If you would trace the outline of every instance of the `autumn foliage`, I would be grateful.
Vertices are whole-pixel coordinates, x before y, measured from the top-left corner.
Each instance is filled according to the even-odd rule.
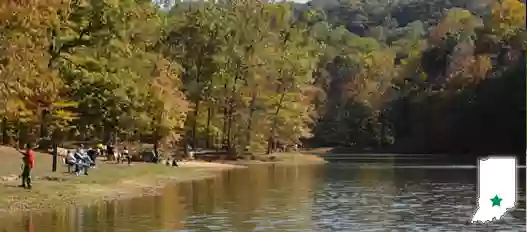
[[[491,128],[465,122],[482,114],[488,115],[488,108],[497,107],[504,112],[521,115],[523,100],[518,75],[526,43],[525,4],[518,0],[487,1],[464,3],[456,1],[403,1],[391,4],[367,1],[330,3],[316,0],[309,4],[277,3],[256,0],[178,3],[161,8],[150,0],[26,0],[22,1],[0,1],[0,105],[2,142],[8,144],[28,141],[55,142],[67,139],[136,141],[169,145],[188,143],[195,147],[224,148],[235,154],[270,152],[280,145],[307,143],[312,145],[401,148],[426,151],[461,149],[470,150],[479,143],[493,141],[494,147],[510,147],[519,143],[502,141],[490,135],[498,133],[503,140],[519,133],[513,129],[512,123],[525,122],[514,116],[499,115],[505,129]],[[485,118],[477,122],[484,125],[491,119]],[[496,101],[509,101],[508,108]]]

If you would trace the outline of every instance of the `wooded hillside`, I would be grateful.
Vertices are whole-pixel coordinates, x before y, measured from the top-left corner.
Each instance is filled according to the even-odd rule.
[[[30,140],[42,143],[69,139],[98,141],[119,140],[174,145],[185,141],[196,147],[226,147],[234,154],[267,152],[278,144],[304,143],[309,146],[332,146],[381,148],[410,152],[523,152],[525,148],[525,50],[527,38],[525,27],[525,3],[518,0],[463,1],[459,0],[401,0],[315,0],[307,4],[275,3],[253,0],[220,1],[215,4],[203,2],[177,3],[163,10],[149,0],[25,0],[21,1],[0,1],[0,104],[2,143],[7,144],[23,143]]]

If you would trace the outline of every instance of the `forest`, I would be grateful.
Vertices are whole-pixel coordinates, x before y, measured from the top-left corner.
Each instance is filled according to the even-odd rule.
[[[268,153],[280,145],[301,144],[306,147],[343,147],[353,149],[372,149],[402,152],[440,153],[523,152],[525,148],[525,87],[525,50],[527,42],[525,3],[517,0],[314,0],[306,4],[257,0],[222,0],[214,2],[192,2],[137,0],[23,0],[0,2],[0,122],[1,144],[15,146],[32,140],[45,147],[66,140],[97,141],[115,141],[153,143],[166,147],[188,144],[202,148],[225,148],[232,154]]]

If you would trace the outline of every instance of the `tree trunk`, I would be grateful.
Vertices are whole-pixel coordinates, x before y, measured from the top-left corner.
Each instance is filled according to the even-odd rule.
[[[214,150],[219,151],[219,146],[217,145],[220,145],[222,143],[221,138],[219,134],[220,133],[216,133],[214,139],[214,146],[216,149]]]
[[[191,141],[190,143],[193,148],[197,146],[196,139],[197,121],[198,116],[199,116],[200,103],[199,96],[198,98],[195,102],[195,109],[193,115],[192,124]]]
[[[237,75],[234,80],[234,82],[231,91],[231,95],[229,99],[229,101],[228,108],[229,106],[228,114],[227,133],[227,147],[229,155],[234,155],[232,147],[231,139],[232,135],[231,136],[232,130],[232,125],[234,109],[234,94],[237,92],[236,87],[237,81],[239,80],[239,76]]]
[[[385,131],[385,111],[383,110],[380,115],[381,130],[380,135],[380,141],[379,146],[381,149],[384,148]]]
[[[3,117],[2,122],[2,144],[6,145],[9,144],[9,128],[8,121],[6,117]]]
[[[43,109],[42,114],[39,131],[40,133],[40,138],[39,147],[43,149],[48,149],[51,144],[49,143],[51,142],[49,136],[48,126],[49,120],[49,111]]]
[[[247,127],[245,142],[244,147],[243,145],[244,152],[249,152],[251,143],[251,135],[252,125],[254,113],[256,109],[255,105],[256,105],[257,94],[257,90],[258,89],[254,88],[252,94],[252,96],[249,108],[249,115]]]
[[[225,98],[223,106],[223,116],[224,122],[223,120],[222,137],[222,146],[223,148],[227,148],[227,135],[228,117],[228,102]],[[224,85],[225,95],[227,95],[227,84]]]
[[[117,128],[114,127],[112,134],[112,137],[113,143],[117,145],[118,143],[118,132]]]
[[[212,114],[212,106],[209,106],[207,112],[207,117],[206,134],[206,145],[205,145],[207,149],[211,148],[211,143],[210,145],[211,139],[210,130],[210,126]]]
[[[227,124],[227,147],[229,154],[233,151],[231,151],[232,147],[231,141],[232,123],[233,106],[233,102],[232,97],[231,98],[229,101],[229,106],[227,118],[228,119]]]
[[[154,147],[153,148],[156,153],[158,152],[159,146],[159,140],[156,138],[154,142]],[[159,155],[158,153],[157,155]]]
[[[22,123],[18,122],[17,128],[18,140],[18,147],[20,148],[24,148],[26,143],[27,143],[28,139],[27,138],[28,133],[27,132],[27,125]]]
[[[277,117],[282,106],[283,101],[285,97],[285,88],[283,92],[281,95],[278,105],[274,114],[273,124],[271,128],[270,136],[268,140],[268,143],[274,143],[274,142],[276,139],[274,134],[277,126]],[[268,146],[267,154],[269,154],[272,152],[271,150],[273,146],[271,145]]]
[[[57,170],[57,159],[58,153],[57,155],[58,151],[57,146],[56,144],[53,144],[52,161],[52,172],[56,172]]]
[[[110,142],[112,139],[112,129],[110,125],[108,124],[107,124],[103,126],[104,139],[104,143],[106,144],[110,143]]]
[[[194,99],[195,109],[193,114],[192,123],[191,141],[190,143],[193,148],[195,148],[196,144],[196,139],[197,121],[199,114],[200,105],[202,88],[200,86],[195,94],[195,101]],[[200,80],[201,75],[202,61],[201,59],[198,59],[196,63],[196,77],[195,75],[196,81],[196,83],[199,87],[200,83],[201,79]]]

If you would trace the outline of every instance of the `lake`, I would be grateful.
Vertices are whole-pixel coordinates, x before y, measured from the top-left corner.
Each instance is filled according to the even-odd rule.
[[[162,195],[115,201],[84,207],[75,207],[40,213],[31,213],[0,219],[0,232],[34,231],[39,232],[73,232],[198,231],[310,231],[316,232],[329,231],[525,231],[525,168],[518,168],[520,206],[500,222],[489,225],[472,225],[467,223],[475,212],[476,200],[477,170],[475,165],[463,163],[457,164],[439,164],[408,157],[406,163],[394,158],[344,159],[335,158],[328,165],[296,167],[264,165],[221,173],[217,178],[169,186],[162,190]]]

